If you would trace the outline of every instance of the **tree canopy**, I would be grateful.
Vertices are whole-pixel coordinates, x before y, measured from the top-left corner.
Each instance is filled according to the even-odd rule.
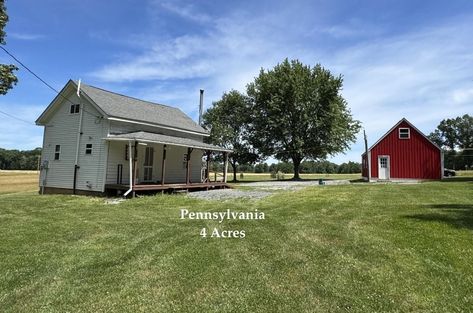
[[[294,167],[294,179],[299,179],[299,169],[301,162],[305,159],[324,159],[328,156],[346,151],[355,139],[361,124],[353,118],[345,100],[341,94],[343,80],[341,76],[335,76],[328,70],[318,64],[313,67],[302,64],[299,60],[286,60],[269,70],[262,69],[254,81],[247,86],[247,92],[250,102],[250,111],[249,128],[251,136],[251,144],[264,156],[274,156],[282,161],[292,160]]]
[[[207,110],[203,116],[203,126],[210,129],[210,142],[233,150],[229,155],[229,162],[233,169],[233,180],[236,181],[237,168],[239,164],[252,163],[256,162],[259,158],[257,153],[252,148],[247,139],[248,137],[247,127],[248,123],[248,98],[244,95],[237,91],[233,90],[223,94],[222,99],[213,103],[212,107]]]
[[[41,148],[37,148],[33,150],[20,151],[18,150],[9,150],[0,148],[0,170],[36,170],[38,165],[38,159],[41,154]]]
[[[466,114],[465,115],[454,118],[442,120],[434,131],[428,137],[438,145],[443,148],[446,148],[450,150],[454,150],[457,148],[461,150],[466,149],[473,149],[473,116]]]
[[[14,73],[18,69],[15,65],[11,64],[0,64],[0,94],[4,95],[19,81]],[[5,46],[6,42],[5,40],[6,34],[4,28],[9,20],[8,16],[6,12],[6,8],[3,0],[0,3],[0,44]]]
[[[473,116],[466,114],[465,115],[442,120],[434,131],[427,136],[445,151],[444,156],[444,164],[446,168],[461,169],[473,168]]]

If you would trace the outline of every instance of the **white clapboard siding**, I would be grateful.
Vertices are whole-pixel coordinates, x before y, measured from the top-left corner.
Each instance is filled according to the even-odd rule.
[[[168,146],[167,150],[165,180],[166,183],[186,183],[186,171],[185,154],[187,154],[187,147],[172,146]],[[200,182],[201,180],[202,158],[203,154],[202,150],[194,149],[191,155],[191,175],[190,179],[192,183]]]
[[[129,185],[129,161],[125,159],[125,146],[128,142],[110,142],[109,147],[106,182],[108,184],[117,184],[118,165],[122,164],[123,169],[122,176],[122,184]],[[185,183],[186,179],[186,171],[184,157],[188,148],[168,145],[166,159],[165,183]],[[153,147],[154,151],[152,182],[160,182],[161,178],[162,165],[163,145],[159,144],[152,144],[148,143],[145,145],[138,144],[137,149],[138,153],[137,160],[137,183],[143,183],[144,167],[143,169],[145,151],[146,147]],[[200,150],[194,149],[191,155],[191,182],[201,182],[202,157],[204,153]]]
[[[45,187],[67,188],[69,189],[73,188],[74,167],[76,151],[77,134],[78,130],[80,113],[71,115],[70,110],[71,103],[67,101],[63,100],[61,104],[53,114],[45,127],[44,140],[44,145],[42,155],[42,160],[48,160],[49,164],[46,173],[42,173],[42,179],[46,178]],[[78,172],[76,188],[81,190],[96,191],[103,191],[104,187],[104,174],[107,156],[106,142],[102,139],[108,134],[108,121],[99,117],[100,113],[89,103],[83,98],[81,99],[84,109],[82,123],[82,134],[80,142],[78,164],[80,168]],[[55,146],[61,145],[61,152],[59,160],[54,160]],[[73,103],[79,103],[79,99],[75,93],[73,93],[66,97]],[[85,155],[85,148],[88,143],[93,145],[92,155]]]
[[[108,151],[108,158],[106,180],[106,184],[115,184],[121,182],[117,182],[118,166],[120,163],[123,168],[121,184],[129,184],[129,160],[125,160],[125,150],[126,142],[109,142]]]

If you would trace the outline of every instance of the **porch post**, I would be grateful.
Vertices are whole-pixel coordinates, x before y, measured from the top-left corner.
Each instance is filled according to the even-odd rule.
[[[211,151],[209,150],[205,153],[207,153],[206,165],[207,169],[206,176],[206,182],[209,183],[210,181],[210,161]]]
[[[165,176],[166,158],[166,151],[167,145],[163,145],[162,163],[161,183],[161,185],[164,185],[165,181]]]
[[[224,175],[223,177],[224,183],[227,183],[227,178],[228,162],[228,152],[224,152]]]
[[[135,139],[133,149],[133,188],[136,184],[137,166],[137,147],[138,143]],[[133,189],[132,194],[133,198],[135,196],[135,192]]]
[[[191,154],[193,149],[192,148],[188,148],[187,150],[186,165],[186,184],[189,185],[190,183],[190,162]]]
[[[132,192],[132,198],[135,195],[133,189],[134,185],[133,172],[133,161],[132,142],[130,139],[128,142],[128,149],[127,154],[128,152],[129,166],[129,190],[124,193],[125,198],[130,192]]]

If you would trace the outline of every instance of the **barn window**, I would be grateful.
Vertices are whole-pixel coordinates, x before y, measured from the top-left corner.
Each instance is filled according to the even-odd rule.
[[[60,155],[61,151],[60,145],[56,145],[55,148],[54,160],[58,160],[60,159]]]
[[[129,160],[129,145],[125,145],[125,160]]]
[[[92,144],[86,144],[85,154],[87,155],[91,155],[92,153]]]
[[[79,113],[80,109],[80,105],[78,104],[72,104],[70,107],[70,113],[73,114]]]
[[[399,139],[409,139],[410,137],[410,128],[399,128]]]

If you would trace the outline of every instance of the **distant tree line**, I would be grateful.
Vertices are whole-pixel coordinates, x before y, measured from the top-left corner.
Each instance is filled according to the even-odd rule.
[[[41,148],[37,148],[33,150],[27,150],[23,151],[17,150],[8,150],[0,148],[0,170],[36,170],[38,165],[38,158],[41,154]]]
[[[434,131],[427,136],[444,151],[444,167],[446,168],[458,170],[467,169],[473,169],[473,116],[467,114],[454,118],[446,119],[442,120]]]
[[[300,165],[299,171],[301,174],[314,173],[330,174],[341,173],[345,174],[352,173],[361,173],[361,164],[356,162],[343,163],[339,165],[328,161],[303,161]],[[292,162],[282,162],[269,164],[265,162],[254,164],[244,164],[238,165],[238,172],[251,173],[274,173],[278,172],[287,173],[293,173],[294,169],[294,166]],[[223,166],[221,162],[216,162],[211,165],[213,171],[223,171]]]

